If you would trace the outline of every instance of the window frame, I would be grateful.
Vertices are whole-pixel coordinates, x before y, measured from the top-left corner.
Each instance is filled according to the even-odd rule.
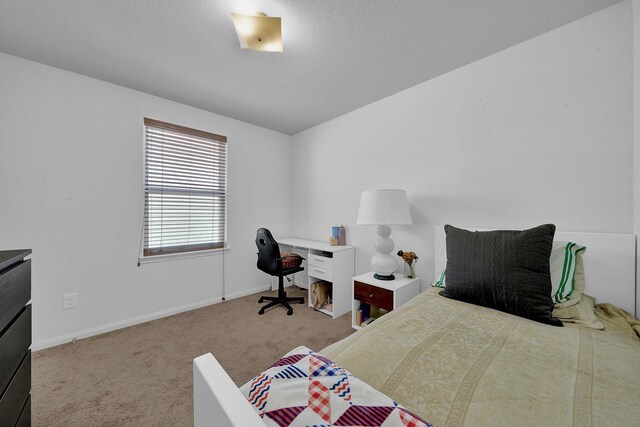
[[[150,262],[199,256],[228,252],[227,241],[228,217],[227,213],[228,189],[227,181],[228,169],[228,156],[227,137],[217,134],[144,117],[143,124],[143,220],[139,259],[139,263]],[[164,246],[149,247],[149,197],[152,192],[148,183],[149,168],[147,155],[148,151],[148,127],[175,132],[190,137],[195,137],[209,140],[215,143],[224,145],[224,152],[223,159],[224,163],[223,174],[215,175],[224,179],[224,187],[221,195],[224,201],[224,207],[221,211],[223,220],[222,241]],[[189,189],[178,189],[169,187],[167,193],[180,194],[191,194]],[[212,223],[212,229],[218,220],[214,217]],[[212,207],[212,214],[216,213],[216,209]],[[160,189],[161,194],[166,190]],[[214,191],[210,194],[215,197]]]

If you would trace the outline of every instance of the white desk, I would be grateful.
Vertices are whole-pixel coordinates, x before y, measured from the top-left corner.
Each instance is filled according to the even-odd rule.
[[[295,238],[277,239],[281,251],[298,253],[306,259],[303,263],[304,271],[294,274],[294,283],[300,287],[307,288],[308,292],[307,302],[310,307],[312,306],[309,284],[319,280],[324,280],[332,283],[333,312],[321,308],[320,311],[335,318],[351,310],[351,284],[355,269],[355,248],[351,246],[332,246],[324,242],[314,241]]]

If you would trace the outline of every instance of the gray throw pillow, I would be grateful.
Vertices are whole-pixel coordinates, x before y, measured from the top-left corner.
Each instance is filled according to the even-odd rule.
[[[445,225],[447,258],[446,277],[446,288],[439,293],[446,297],[488,307],[547,324],[558,326],[562,326],[561,322],[551,316],[554,308],[551,292],[552,287],[550,275],[549,259],[552,247],[555,230],[555,224],[546,224],[528,230],[518,231],[512,230],[478,231],[474,232]]]

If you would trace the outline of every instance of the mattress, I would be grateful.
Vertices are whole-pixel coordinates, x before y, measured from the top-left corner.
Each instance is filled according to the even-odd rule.
[[[606,328],[601,331],[570,323],[561,328],[539,323],[491,309],[441,297],[435,287],[422,293],[400,308],[384,316],[360,331],[324,349],[320,353],[339,364],[359,378],[437,426],[537,426],[542,425],[565,426],[627,426],[637,424],[640,415],[640,323],[622,310],[607,304],[596,306],[596,314]]]

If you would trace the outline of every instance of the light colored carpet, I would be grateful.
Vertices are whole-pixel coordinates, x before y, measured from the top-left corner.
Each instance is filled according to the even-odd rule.
[[[86,339],[33,353],[32,384],[33,426],[193,426],[192,401],[192,359],[209,351],[216,357],[237,385],[241,385],[293,348],[302,345],[318,350],[352,333],[349,313],[335,320],[304,305],[292,304],[295,313],[288,317],[284,308],[276,307],[259,316],[258,298],[263,292]],[[287,288],[288,295],[306,295],[306,291]]]

